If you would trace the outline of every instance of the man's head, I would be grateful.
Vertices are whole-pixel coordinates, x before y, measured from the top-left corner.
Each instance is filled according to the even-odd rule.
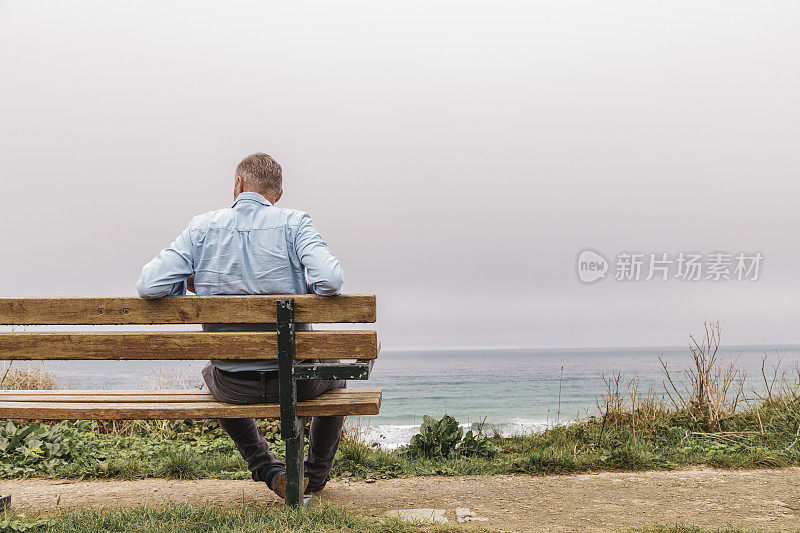
[[[234,197],[245,191],[259,193],[272,203],[278,202],[282,194],[282,168],[272,157],[264,153],[256,153],[247,156],[237,165],[235,182]]]

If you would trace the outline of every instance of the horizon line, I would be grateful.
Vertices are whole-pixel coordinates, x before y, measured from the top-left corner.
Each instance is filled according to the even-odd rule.
[[[463,345],[447,346],[425,347],[382,348],[380,352],[414,352],[437,351],[487,351],[510,350],[582,350],[641,349],[688,349],[689,343],[682,345],[619,345],[603,346],[591,345],[539,346],[469,346]],[[721,349],[753,347],[777,347],[781,346],[792,347],[800,347],[800,342],[759,343],[720,344]]]

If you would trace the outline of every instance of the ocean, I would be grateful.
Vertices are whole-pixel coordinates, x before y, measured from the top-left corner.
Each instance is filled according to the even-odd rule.
[[[370,381],[349,381],[349,387],[378,387],[384,390],[381,414],[351,422],[359,425],[368,439],[390,448],[405,444],[418,429],[424,415],[439,417],[449,413],[465,427],[483,423],[505,435],[524,434],[544,429],[550,425],[597,413],[596,400],[605,389],[602,376],[621,372],[624,381],[638,376],[640,392],[652,387],[663,394],[663,374],[659,361],[660,356],[674,372],[674,377],[681,377],[692,361],[688,347],[444,350],[383,351],[377,361]],[[199,371],[206,363],[198,361],[49,361],[45,362],[13,363],[20,366],[42,366],[58,375],[60,388],[95,388],[120,389],[200,387]],[[771,376],[773,367],[782,357],[781,372],[796,373],[800,360],[800,345],[782,346],[733,346],[721,348],[718,356],[721,361],[736,360],[746,374],[746,390],[764,391],[761,370],[762,358],[767,356],[766,369]]]

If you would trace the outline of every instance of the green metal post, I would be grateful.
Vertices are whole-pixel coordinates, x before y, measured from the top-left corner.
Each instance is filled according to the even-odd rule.
[[[286,506],[297,507],[303,500],[303,476],[304,446],[303,431],[304,427],[297,415],[297,397],[296,382],[294,374],[295,344],[294,299],[279,299],[276,304],[277,320],[280,410],[281,420],[281,433],[286,445],[286,491],[285,502]]]

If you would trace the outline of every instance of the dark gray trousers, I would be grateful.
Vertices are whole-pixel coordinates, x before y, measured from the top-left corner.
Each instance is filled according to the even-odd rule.
[[[276,373],[261,372],[258,379],[239,379],[221,371],[209,363],[202,371],[202,375],[212,395],[220,402],[235,404],[277,403],[279,399],[279,384]],[[341,416],[312,417],[310,432],[310,443],[304,464],[305,475],[310,478],[309,489],[320,489],[325,485],[337,450],[345,417]],[[220,424],[233,440],[252,474],[254,480],[261,481],[260,472],[266,467],[286,467],[272,452],[267,442],[258,429],[254,419],[248,419],[219,419]],[[312,399],[331,389],[346,388],[346,380],[297,380],[297,401]]]

